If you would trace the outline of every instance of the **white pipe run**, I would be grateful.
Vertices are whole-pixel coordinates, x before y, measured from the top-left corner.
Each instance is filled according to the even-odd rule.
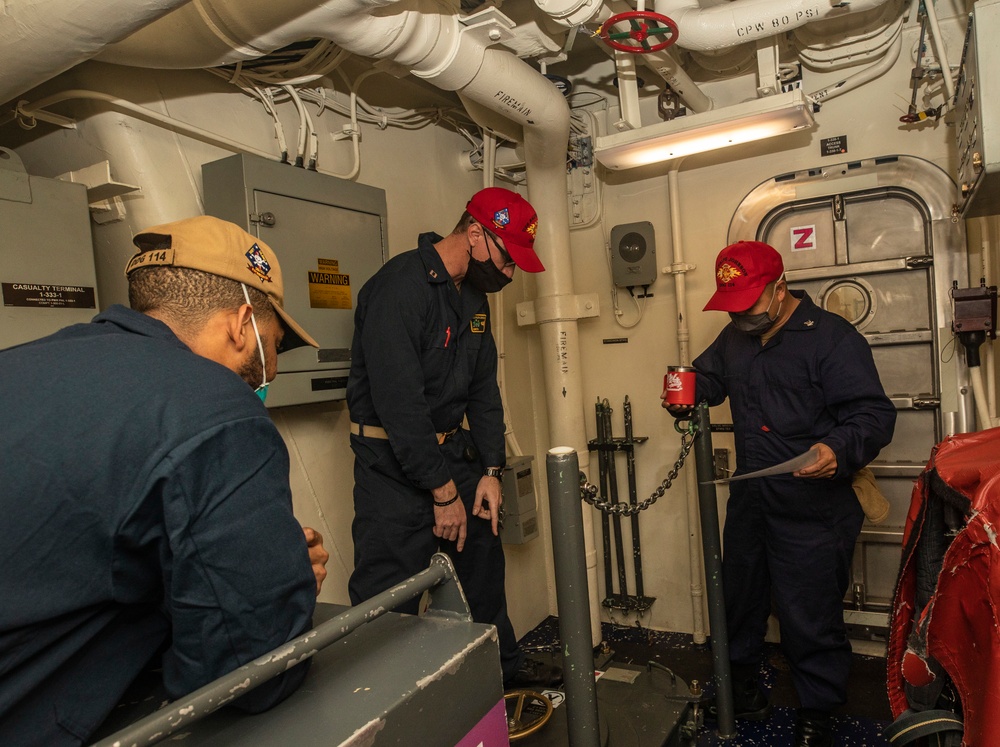
[[[902,44],[902,18],[899,19],[891,45],[881,60],[858,73],[808,95],[811,100],[819,104],[855,89],[866,83],[879,77],[892,68],[898,59]]]
[[[988,400],[983,380],[981,367],[977,366],[973,366],[968,368],[973,390],[979,430],[984,430],[992,428],[996,426],[997,422],[991,415],[993,408],[993,403]]]
[[[931,42],[940,66],[946,91],[946,103],[949,108],[955,97],[955,85],[947,55],[947,51],[942,34],[933,0],[924,4],[931,33]]]
[[[109,43],[125,38],[191,0],[107,0],[97,3],[92,0],[25,0],[0,4],[0,49],[3,53],[0,68],[0,103],[11,99],[92,57]]]
[[[861,12],[882,6],[887,0],[852,0],[848,3],[824,0],[736,0],[702,9],[699,0],[654,0],[653,6],[656,12],[667,16],[677,24],[678,30],[677,46],[695,51],[710,52],[781,34],[813,22]],[[613,14],[622,12],[620,5],[595,3],[591,0],[535,0],[537,7],[563,26],[570,26],[606,20]]]
[[[713,108],[713,101],[699,89],[674,56],[670,49],[642,54],[640,62],[666,81],[673,91],[678,95],[688,108],[695,112],[704,112]],[[590,0],[535,0],[537,7],[548,15],[557,24],[567,28],[575,28],[583,24],[604,20],[616,14],[632,11],[632,6],[624,0],[609,0],[604,4],[594,3]],[[614,51],[608,46],[598,41],[599,47],[614,59]]]
[[[714,101],[704,93],[682,67],[672,50],[670,48],[640,55],[637,61],[661,77],[680,98],[689,110],[696,113],[708,111],[714,108]],[[611,0],[602,12],[613,14],[618,14],[630,11],[632,6],[622,0]],[[615,55],[614,50],[598,40],[598,46],[614,60]]]
[[[256,58],[297,41],[309,38],[326,38],[357,55],[392,60],[423,77],[448,69],[459,51],[459,37],[467,44],[470,36],[462,33],[452,5],[442,0],[338,0],[317,5],[316,0],[286,0],[278,4],[272,0],[197,0],[166,17],[160,22],[105,50],[97,59],[107,62],[142,67],[187,69],[219,66]],[[449,81],[446,90],[453,90],[466,81]],[[457,66],[466,71],[470,70],[469,58]]]
[[[582,471],[589,473],[589,453],[586,440],[582,370],[569,237],[569,210],[565,195],[565,155],[570,129],[570,112],[565,100],[550,82],[512,54],[488,48],[479,74],[458,92],[464,98],[503,116],[522,127],[528,182],[528,198],[540,215],[536,244],[546,271],[537,275],[536,317],[539,321],[551,444],[570,445],[577,450]],[[587,509],[584,513],[585,550],[591,605],[591,626],[595,644],[600,640],[596,544],[593,512]]]
[[[703,644],[707,640],[704,617],[703,555],[702,550],[699,500],[696,471],[689,465],[685,472],[685,483],[688,531],[690,591],[692,606],[692,637],[695,644]],[[668,176],[669,216],[671,232],[672,263],[677,270],[684,265],[684,256],[681,225],[680,194],[678,175],[683,158],[673,161]],[[691,362],[689,341],[690,335],[688,323],[689,307],[686,295],[686,272],[675,270],[676,317],[679,363],[683,366],[689,366]]]
[[[655,0],[655,11],[671,18],[679,28],[677,45],[686,49],[707,52],[730,48],[739,44],[775,36],[813,22],[866,11],[883,5],[888,0],[853,0],[849,3],[835,3],[830,0],[738,0],[702,9],[698,0]]]

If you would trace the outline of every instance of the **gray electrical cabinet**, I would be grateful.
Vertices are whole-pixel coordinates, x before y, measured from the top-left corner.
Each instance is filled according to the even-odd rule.
[[[967,45],[963,59],[956,97],[956,135],[959,161],[958,180],[961,191],[961,213],[964,218],[980,217],[1000,214],[1000,53],[996,41],[1000,28],[1000,0],[980,0],[973,5],[967,36]]]
[[[502,542],[506,544],[522,544],[538,536],[538,528],[536,511],[537,507],[533,479],[533,456],[524,456],[508,457],[502,480],[502,487],[504,518],[500,534]]]
[[[20,159],[12,150],[0,148],[0,257],[0,349],[43,337],[71,324],[89,322],[97,312],[96,277],[87,193],[85,185],[28,175]]]
[[[242,153],[203,166],[206,213],[238,224],[267,243],[277,253],[285,285],[285,310],[321,344],[319,350],[306,346],[280,354],[277,378],[270,387],[266,404],[270,407],[344,399],[349,371],[354,312],[359,289],[383,264],[387,255],[387,205],[383,190]]]

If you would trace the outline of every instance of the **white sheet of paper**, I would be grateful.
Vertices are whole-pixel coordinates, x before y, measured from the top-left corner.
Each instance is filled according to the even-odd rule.
[[[699,483],[702,484],[726,484],[733,481],[739,481],[752,478],[763,477],[791,473],[810,465],[817,461],[819,457],[818,451],[811,449],[785,462],[763,469],[733,477]]]

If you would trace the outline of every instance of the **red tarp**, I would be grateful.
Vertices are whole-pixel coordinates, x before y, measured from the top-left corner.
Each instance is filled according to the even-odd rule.
[[[966,524],[947,549],[934,596],[922,613],[919,623],[926,624],[926,654],[938,661],[950,676],[962,701],[965,725],[963,745],[979,747],[998,744],[1000,732],[1000,631],[998,624],[998,602],[1000,598],[1000,551],[996,538],[1000,527],[1000,427],[985,431],[951,437],[936,446],[927,465],[914,487],[905,531],[903,563],[894,601],[887,661],[888,671],[887,686],[890,705],[895,718],[908,708],[903,669],[914,685],[926,685],[927,672],[917,657],[925,646],[922,640],[907,653],[907,643],[914,623],[916,583],[916,554],[913,550],[923,526],[921,518],[927,504],[933,470],[952,489],[970,501]]]

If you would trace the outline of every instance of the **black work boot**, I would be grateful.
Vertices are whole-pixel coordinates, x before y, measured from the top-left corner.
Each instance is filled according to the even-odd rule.
[[[795,747],[832,747],[834,743],[833,736],[833,720],[830,712],[819,710],[802,708],[798,710],[795,734]]]
[[[504,683],[504,689],[540,689],[557,687],[563,683],[562,669],[558,665],[546,663],[536,659],[525,657],[520,667],[508,681]]]
[[[771,710],[771,705],[768,697],[758,686],[756,676],[733,680],[733,705],[735,718],[751,721],[762,721],[769,717]],[[718,720],[717,699],[713,699],[706,704],[706,717],[711,720]]]

